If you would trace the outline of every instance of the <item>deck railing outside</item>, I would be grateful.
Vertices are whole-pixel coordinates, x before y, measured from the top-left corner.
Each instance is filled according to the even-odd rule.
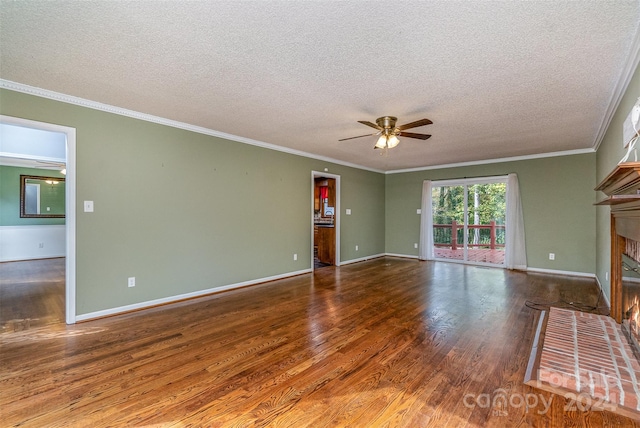
[[[469,241],[467,247],[487,247],[493,249],[504,248],[505,238],[505,225],[497,225],[495,221],[491,221],[490,224],[479,225],[469,224],[467,226],[469,230],[468,237]],[[434,247],[449,247],[453,250],[463,247],[464,239],[464,224],[458,224],[454,219],[451,224],[434,224]],[[478,231],[477,240],[475,231]]]

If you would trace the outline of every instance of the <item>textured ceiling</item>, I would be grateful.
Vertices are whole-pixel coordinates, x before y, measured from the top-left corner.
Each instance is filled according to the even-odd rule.
[[[392,170],[562,151],[593,148],[636,39],[640,17],[640,1],[415,1],[411,2],[311,1],[74,2],[0,1],[0,78],[284,147],[381,170]],[[435,124],[411,130],[434,135],[428,141],[401,139],[401,144],[383,156],[374,148],[374,136],[338,143],[339,139],[365,134],[371,130],[356,121],[373,121],[383,115],[397,115],[400,124],[427,117]]]

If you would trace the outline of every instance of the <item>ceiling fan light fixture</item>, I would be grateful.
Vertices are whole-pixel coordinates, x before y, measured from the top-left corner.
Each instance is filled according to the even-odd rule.
[[[432,135],[410,132],[404,130],[432,124],[431,120],[426,118],[422,119],[402,125],[396,127],[397,118],[393,116],[384,116],[376,119],[376,125],[368,121],[357,121],[362,124],[378,130],[375,134],[370,134],[342,139],[338,141],[343,141],[375,135],[380,135],[374,147],[376,149],[388,149],[396,147],[400,143],[399,136],[423,140],[428,139]]]
[[[375,146],[375,148],[383,149],[387,147],[387,136],[385,135],[381,135],[377,142]]]
[[[387,138],[387,146],[388,148],[392,148],[396,147],[399,143],[400,142],[397,136],[393,134]]]
[[[375,148],[382,149],[388,148],[386,149],[388,149],[396,147],[399,143],[400,142],[397,136],[393,134],[387,135],[388,134],[385,134],[381,135],[377,142],[375,146]]]

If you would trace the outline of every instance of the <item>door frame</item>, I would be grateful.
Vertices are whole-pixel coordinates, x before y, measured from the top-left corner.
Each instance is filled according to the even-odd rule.
[[[66,150],[65,203],[65,235],[66,241],[65,264],[65,320],[67,324],[75,324],[76,320],[76,129],[71,127],[42,122],[4,115],[0,115],[0,123],[47,131],[62,133],[66,135]]]
[[[310,247],[311,251],[311,270],[315,270],[314,263],[314,201],[315,179],[323,177],[335,179],[336,184],[335,188],[336,194],[336,201],[334,222],[335,238],[335,266],[340,266],[340,210],[341,190],[340,175],[333,174],[312,170],[311,173],[311,198],[310,205],[311,209],[310,228],[311,243]]]

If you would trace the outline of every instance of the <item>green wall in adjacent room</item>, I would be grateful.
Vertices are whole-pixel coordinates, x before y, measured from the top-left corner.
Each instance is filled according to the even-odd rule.
[[[65,218],[20,218],[20,175],[44,176],[48,177],[65,178],[62,174],[57,171],[29,168],[25,168],[9,166],[0,166],[0,226],[16,226],[39,225],[58,225],[65,224]],[[61,207],[51,207],[55,210],[59,210],[64,211],[64,198],[60,200],[51,202],[57,204],[62,203]],[[47,193],[43,192],[43,197]]]
[[[626,150],[623,145],[623,123],[631,111],[633,106],[640,96],[640,67],[637,67],[632,78],[598,149],[596,159],[596,166],[597,184],[606,177],[616,166],[620,160],[625,156]],[[610,206],[599,206],[596,213],[597,223],[596,247],[597,255],[597,276],[609,300],[611,286],[609,277],[611,260],[610,251]],[[605,195],[598,191],[598,199],[604,199]],[[635,160],[632,156],[630,161]]]
[[[341,260],[345,261],[384,253],[385,175],[377,173],[254,146],[13,91],[0,90],[0,114],[76,128],[76,250],[76,314],[80,315],[304,270],[311,268],[312,171],[327,171],[341,177],[341,208],[351,208],[351,216],[342,215]],[[84,199],[94,201],[94,213],[85,213],[82,209]],[[128,288],[126,278],[136,276],[136,287]]]
[[[595,153],[588,153],[518,161],[390,174],[386,177],[386,248],[389,253],[417,256],[419,250],[414,248],[414,243],[419,243],[420,229],[420,216],[415,211],[421,207],[422,181],[474,177],[506,175],[513,172],[518,173],[524,216],[528,267],[532,268],[594,274],[595,270],[595,191]],[[555,253],[555,261],[548,260],[548,253]]]

